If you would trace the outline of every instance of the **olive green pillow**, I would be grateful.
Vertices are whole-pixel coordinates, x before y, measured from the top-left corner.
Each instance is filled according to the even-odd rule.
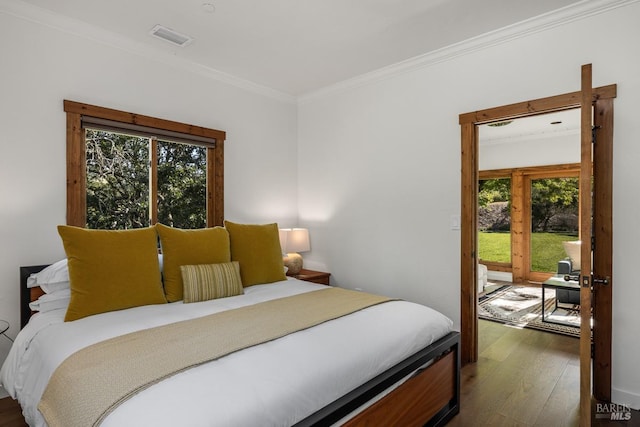
[[[161,224],[156,224],[156,229],[160,237],[163,259],[163,276],[165,296],[169,302],[179,301],[183,299],[183,281],[180,266],[185,265],[210,264],[222,263],[231,261],[230,252],[229,236],[227,230],[221,227],[188,230],[169,227]]]
[[[234,262],[214,264],[184,265],[180,267],[184,286],[183,293],[183,303],[189,303],[240,295],[244,293],[240,275],[239,262]]]
[[[247,224],[241,224],[225,221],[225,227],[229,233],[231,248],[231,260],[239,262],[243,287],[247,287],[258,284],[286,280],[280,243],[278,226],[274,223],[261,225]]]
[[[65,317],[65,321],[75,320],[95,314],[152,304],[166,303],[162,287],[157,250],[157,235],[154,228],[127,230],[92,230],[69,226],[58,226],[58,231],[61,237],[68,260],[71,295],[70,302]]]

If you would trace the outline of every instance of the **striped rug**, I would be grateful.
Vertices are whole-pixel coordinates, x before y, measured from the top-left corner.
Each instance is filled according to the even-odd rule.
[[[580,335],[580,314],[577,306],[566,304],[560,304],[558,308],[555,307],[555,291],[551,289],[545,289],[545,316],[547,321],[543,322],[541,317],[542,311],[542,289],[538,287],[531,287],[508,285],[501,286],[489,286],[485,292],[480,294],[479,299],[478,314],[479,318],[503,323],[518,327],[530,328],[577,337]]]

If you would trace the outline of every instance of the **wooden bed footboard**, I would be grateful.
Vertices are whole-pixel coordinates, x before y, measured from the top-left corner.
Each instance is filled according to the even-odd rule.
[[[411,373],[416,372],[411,378],[344,424],[348,427],[380,425],[425,426],[433,427],[444,425],[459,412],[460,392],[460,367],[459,332],[451,332],[439,340],[398,364],[329,405],[296,424],[296,427],[317,426],[330,426],[351,413]],[[433,362],[423,370],[423,365]]]

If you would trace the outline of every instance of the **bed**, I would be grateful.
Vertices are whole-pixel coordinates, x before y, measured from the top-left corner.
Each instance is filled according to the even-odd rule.
[[[421,305],[399,300],[390,300],[378,303],[259,344],[250,346],[168,376],[138,391],[109,410],[99,421],[102,426],[143,425],[300,426],[321,425],[443,425],[459,411],[459,334],[451,329],[451,321],[436,311]],[[39,286],[28,287],[28,278],[45,265],[21,267],[21,310],[23,326],[0,373],[4,388],[21,404],[25,418],[31,426],[47,426],[38,406],[52,376],[62,364],[79,350],[133,333],[194,321],[207,317],[294,298],[305,298],[325,294],[330,287],[290,278],[252,285],[239,295],[187,304],[183,301],[134,307],[97,314],[65,323],[65,308],[56,308],[32,315],[33,301],[41,298],[43,291]],[[65,404],[74,405],[73,392],[64,395]]]

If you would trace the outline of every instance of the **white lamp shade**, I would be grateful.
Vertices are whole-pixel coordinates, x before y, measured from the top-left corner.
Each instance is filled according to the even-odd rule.
[[[291,229],[279,229],[281,247],[284,254],[285,253],[290,253],[305,252],[310,250],[310,245],[308,229],[302,228],[293,228]]]

